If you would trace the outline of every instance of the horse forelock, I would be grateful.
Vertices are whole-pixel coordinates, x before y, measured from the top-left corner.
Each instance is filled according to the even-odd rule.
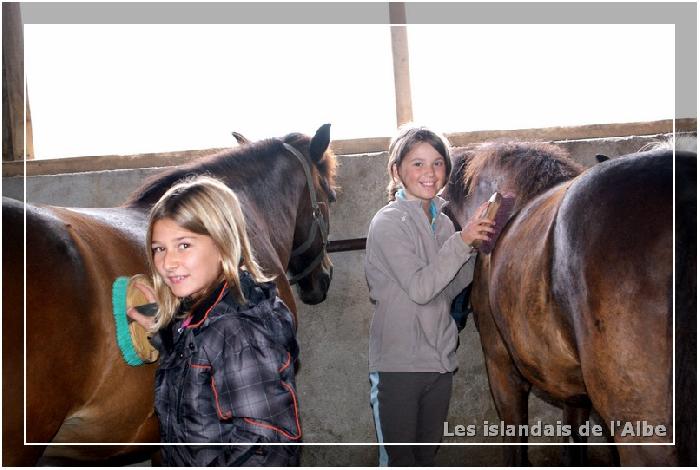
[[[466,187],[467,182],[465,174],[469,164],[474,156],[474,147],[457,147],[450,150],[450,155],[452,167],[448,182],[445,188],[445,199],[450,200],[455,200],[464,196],[462,189]]]
[[[469,162],[463,176],[467,194],[471,194],[475,189],[478,176],[491,169],[494,173],[508,175],[510,188],[498,188],[502,191],[508,190],[516,192],[518,200],[525,201],[561,182],[569,180],[577,176],[583,171],[583,167],[570,158],[567,151],[558,146],[552,144],[539,142],[505,142],[501,143],[485,143],[476,148],[473,156]]]

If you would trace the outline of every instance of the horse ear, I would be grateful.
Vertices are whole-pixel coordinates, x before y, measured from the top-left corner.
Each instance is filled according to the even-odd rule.
[[[323,124],[316,132],[310,143],[310,156],[313,162],[320,162],[330,143],[330,130],[331,124]]]
[[[239,145],[244,145],[250,143],[250,140],[238,132],[232,131],[231,133],[232,135],[236,140]]]

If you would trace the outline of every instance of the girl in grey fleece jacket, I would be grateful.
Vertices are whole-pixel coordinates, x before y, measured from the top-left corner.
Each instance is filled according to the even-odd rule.
[[[389,170],[391,181],[388,188],[391,202],[377,213],[370,224],[366,247],[365,270],[371,300],[375,306],[370,332],[369,361],[372,409],[379,443],[440,442],[452,388],[452,374],[456,367],[457,328],[449,312],[452,300],[472,280],[475,255],[471,244],[476,240],[488,240],[494,223],[476,216],[468,222],[461,232],[455,233],[453,223],[440,211],[446,202],[436,195],[446,183],[450,172],[449,144],[443,136],[425,127],[408,126],[401,129],[390,145]],[[380,465],[405,466],[433,464],[437,446],[395,446],[380,446]]]

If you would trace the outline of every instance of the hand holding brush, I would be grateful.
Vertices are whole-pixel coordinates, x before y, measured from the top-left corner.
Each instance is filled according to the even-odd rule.
[[[158,310],[155,292],[151,286],[148,278],[141,273],[130,277],[120,275],[112,284],[112,311],[115,323],[116,341],[123,358],[128,365],[136,366],[154,362],[158,359],[159,353],[150,342],[149,335],[153,330],[155,325],[155,316]]]
[[[127,316],[148,331],[152,331],[155,324],[155,319],[154,317],[158,307],[156,303],[156,295],[151,286],[138,281],[133,283],[133,287],[140,291],[144,299],[148,301],[149,303],[143,305],[133,306],[129,307],[126,312]]]
[[[481,214],[481,217],[493,221],[491,236],[488,240],[478,239],[471,244],[483,254],[488,254],[492,251],[501,232],[510,218],[513,211],[515,198],[513,194],[508,194],[502,195],[496,191],[489,200],[485,209],[483,204],[477,211],[477,214]]]
[[[462,241],[473,248],[476,248],[478,244],[489,241],[494,231],[494,221],[484,216],[490,202],[486,201],[476,210],[474,216],[468,220],[461,232]]]

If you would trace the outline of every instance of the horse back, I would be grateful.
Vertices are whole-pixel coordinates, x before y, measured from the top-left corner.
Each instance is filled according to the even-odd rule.
[[[506,226],[490,259],[490,273],[488,286],[489,302],[494,320],[513,360],[522,374],[534,385],[560,400],[576,400],[586,392],[580,372],[580,364],[570,323],[553,298],[551,291],[552,236],[555,217],[570,182],[564,182],[537,197],[522,208]]]
[[[556,219],[552,281],[554,295],[572,322],[586,386],[596,409],[604,416],[615,416],[631,421],[635,419],[670,425],[671,401],[672,342],[673,194],[672,158],[670,152],[651,152],[617,159],[598,165],[582,175],[569,188]]]
[[[117,348],[111,298],[111,286],[116,277],[147,271],[143,249],[145,213],[127,209],[71,209],[27,205],[27,297],[26,301],[27,349],[27,441],[33,442],[131,442],[145,437],[133,434],[134,428],[157,440],[157,427],[145,424],[149,420],[155,424],[150,407],[153,382],[153,366],[130,367],[124,363]],[[78,458],[86,448],[53,447],[54,455]]]

